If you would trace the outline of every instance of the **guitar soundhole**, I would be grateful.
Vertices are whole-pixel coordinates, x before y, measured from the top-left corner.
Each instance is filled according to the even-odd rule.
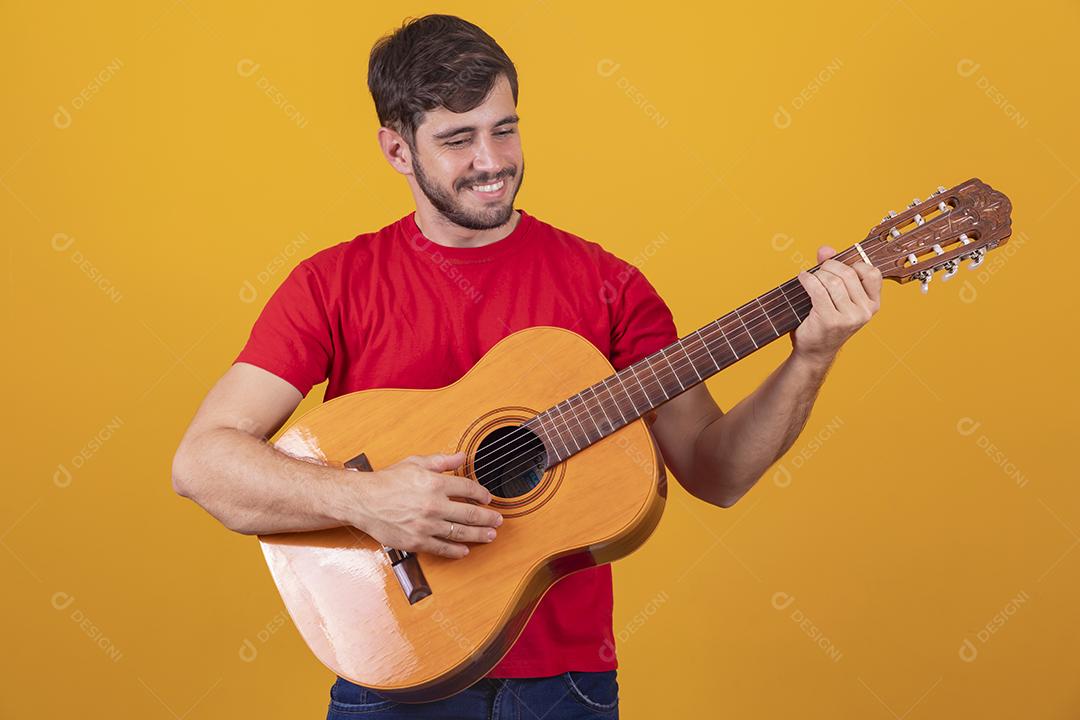
[[[528,427],[521,425],[500,427],[494,430],[481,441],[473,461],[474,471],[478,481],[496,497],[511,498],[524,495],[538,485],[542,477],[546,461],[546,452],[542,440]]]

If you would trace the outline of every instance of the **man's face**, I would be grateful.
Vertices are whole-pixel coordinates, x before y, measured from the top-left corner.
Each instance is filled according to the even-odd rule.
[[[475,230],[486,230],[504,225],[512,215],[514,201],[523,181],[524,163],[513,96],[508,81],[501,75],[485,101],[473,110],[458,114],[441,107],[427,112],[416,134],[411,166],[418,186],[434,207],[446,218],[459,226]]]

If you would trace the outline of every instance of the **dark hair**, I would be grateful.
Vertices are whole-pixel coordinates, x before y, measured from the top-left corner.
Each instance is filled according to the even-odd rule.
[[[518,95],[516,67],[495,40],[478,26],[452,15],[433,14],[406,20],[399,29],[377,41],[369,54],[368,86],[374,100],[380,125],[397,130],[411,146],[415,145],[415,132],[426,111],[441,107],[457,113],[468,111],[480,105],[488,95],[500,75],[507,76],[516,106]]]

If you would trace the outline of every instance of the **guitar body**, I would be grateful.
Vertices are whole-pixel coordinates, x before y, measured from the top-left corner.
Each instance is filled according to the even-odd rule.
[[[442,698],[464,689],[486,675],[509,650],[547,589],[567,574],[623,557],[641,545],[658,525],[667,492],[663,461],[644,419],[638,419],[536,476],[534,487],[514,497],[494,497],[490,506],[505,515],[495,542],[471,545],[468,556],[455,561],[419,552],[414,555],[430,593],[412,603],[382,544],[354,528],[259,536],[265,557],[292,619],[317,657],[338,675],[400,701],[417,702]],[[614,370],[602,353],[585,338],[562,328],[534,327],[512,333],[491,348],[469,372],[453,384],[439,389],[371,389],[340,396],[305,414],[284,432],[274,447],[293,456],[340,466],[362,455],[375,471],[414,454],[466,452],[465,464],[456,473],[477,479],[473,462],[484,439],[509,430],[574,393],[611,375]]]

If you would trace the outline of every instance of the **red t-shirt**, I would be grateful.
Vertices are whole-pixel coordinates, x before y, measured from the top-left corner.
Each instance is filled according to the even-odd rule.
[[[329,378],[324,401],[357,390],[384,387],[433,389],[458,381],[498,340],[520,329],[541,325],[563,327],[583,336],[601,350],[617,371],[678,339],[671,312],[645,277],[635,268],[594,243],[560,230],[520,210],[520,219],[511,233],[499,241],[477,248],[446,247],[429,241],[420,231],[412,213],[382,229],[320,251],[297,265],[269,300],[254,325],[249,340],[235,361],[253,364],[279,376],[306,395],[313,386]],[[599,671],[617,668],[612,627],[612,585],[610,564],[576,572],[556,583],[541,600],[516,643],[489,677],[544,677],[572,670]],[[427,454],[431,448],[416,448],[416,454]]]

